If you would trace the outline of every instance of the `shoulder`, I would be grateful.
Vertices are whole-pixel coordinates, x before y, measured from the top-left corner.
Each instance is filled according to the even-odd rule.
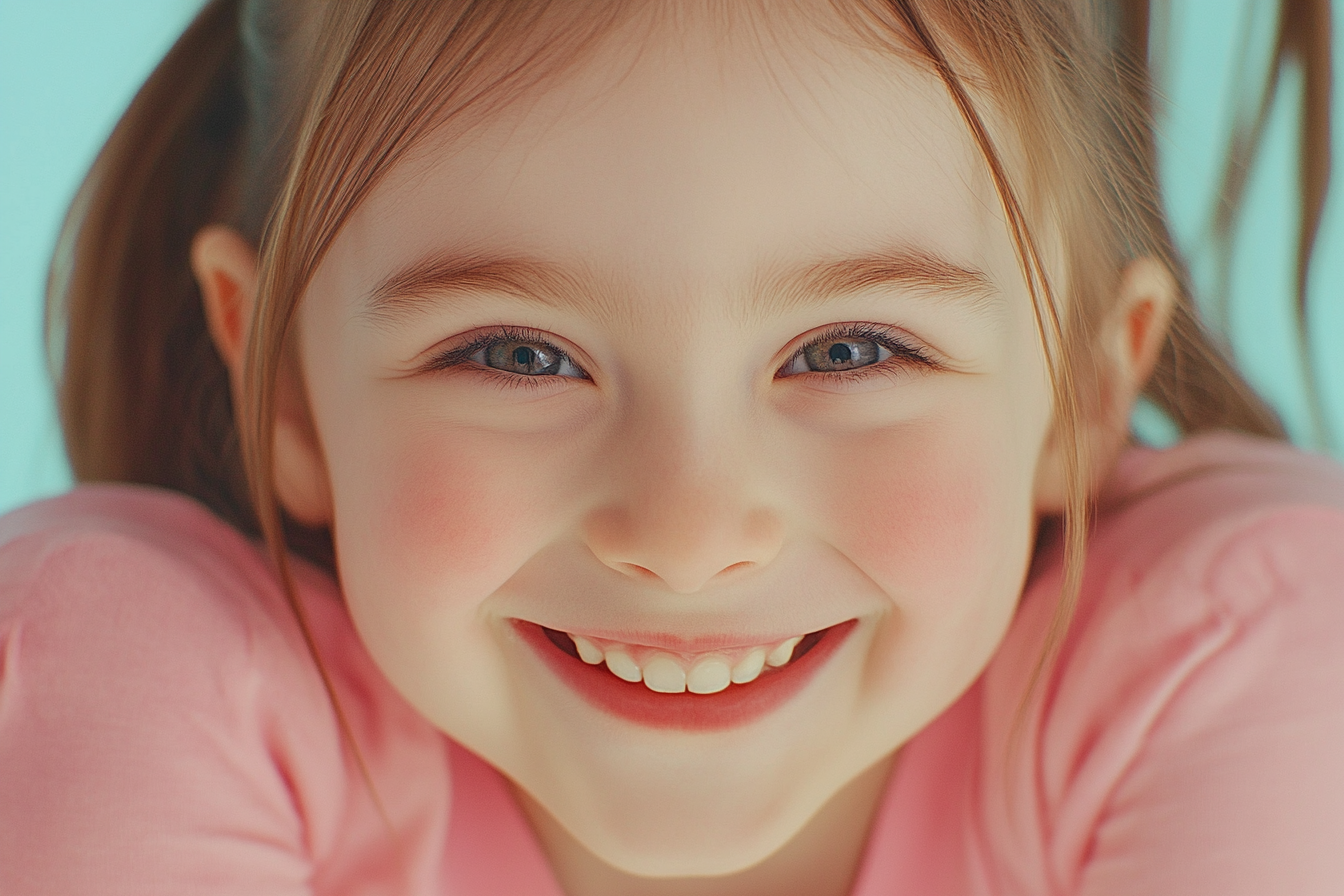
[[[251,636],[257,614],[268,615],[278,591],[258,548],[193,500],[171,492],[129,485],[82,486],[65,495],[25,507],[0,518],[0,618],[7,627],[58,626],[72,636],[82,631],[103,642],[111,641],[109,628],[141,645],[170,650],[219,650],[256,645]],[[129,653],[122,643],[116,652]]]
[[[0,634],[22,663],[26,687],[43,683],[69,691],[82,673],[99,679],[103,689],[118,688],[120,700],[164,707],[167,695],[246,699],[241,689],[258,688],[258,677],[268,677],[270,702],[293,699],[303,704],[322,696],[321,680],[309,669],[302,633],[261,548],[188,497],[162,490],[128,485],[81,486],[68,494],[20,509],[0,519]],[[298,572],[305,601],[322,615],[323,605],[338,606],[334,585],[321,572],[305,567]],[[154,688],[144,688],[147,678],[165,678]]]
[[[1334,558],[1333,553],[1317,551],[1321,538],[1337,537],[1344,522],[1344,468],[1327,458],[1303,452],[1285,444],[1227,433],[1214,433],[1195,438],[1164,452],[1135,449],[1126,456],[1102,499],[1087,561],[1102,579],[1119,575],[1135,580],[1210,576],[1204,589],[1215,601],[1254,589],[1255,582],[1238,583],[1218,573],[1239,560],[1258,560],[1284,572],[1283,564],[1270,561],[1284,550],[1297,555],[1296,572],[1309,576]],[[1267,553],[1253,551],[1260,544]]]
[[[1164,452],[1136,452],[1126,458],[1097,516],[1077,611],[1059,655],[1030,712],[1036,786],[1044,796],[1042,824],[1053,830],[1048,865],[1080,892],[1325,892],[1344,885],[1344,863],[1332,844],[1344,828],[1344,770],[1334,753],[1344,737],[1344,473],[1335,463],[1275,443],[1217,433]],[[1036,658],[1059,588],[1059,564],[1046,562],[1033,581],[1006,646],[1009,655],[986,684],[1004,702]],[[1005,731],[1011,711],[1000,706],[998,728]]]
[[[311,727],[315,690],[305,673],[289,668],[284,629],[268,622],[273,604],[260,559],[244,539],[187,498],[131,486],[95,486],[21,509],[0,520],[0,764],[8,773],[0,776],[0,890],[9,873],[53,889],[90,887],[86,874],[96,867],[115,868],[142,886],[154,882],[125,866],[171,837],[190,855],[211,824],[233,824],[258,841],[297,847],[257,853],[233,843],[220,852],[259,862],[267,878],[298,884],[309,873],[294,835],[298,818],[284,794],[283,747],[273,755],[267,748],[282,707],[298,714],[299,727]],[[339,752],[313,749],[312,761],[330,769]],[[68,860],[75,847],[88,865]]]
[[[115,869],[131,890],[156,893],[170,882],[195,893],[206,878],[234,887],[251,880],[259,892],[309,892],[317,867],[368,858],[392,847],[345,743],[338,719],[291,607],[259,546],[184,496],[139,486],[88,486],[0,517],[0,769],[0,891],[11,873],[77,890],[106,887],[85,876]],[[348,724],[395,822],[414,812],[418,837],[433,833],[446,792],[411,794],[399,774],[402,766],[432,782],[444,776],[441,741],[390,690],[362,650],[330,576],[296,561],[297,594]],[[167,850],[182,858],[171,874],[152,858]],[[429,874],[423,860],[404,874]],[[67,861],[72,848],[84,861]]]
[[[1344,621],[1344,469],[1331,459],[1305,453],[1285,444],[1227,433],[1216,433],[1195,438],[1165,451],[1135,449],[1128,453],[1098,503],[1097,517],[1089,535],[1083,583],[1055,675],[1058,680],[1098,663],[1114,673],[1125,658],[1151,657],[1169,641],[1183,643],[1188,654],[1200,640],[1195,633],[1226,632],[1279,619],[1279,624],[1315,625],[1329,618]],[[1057,545],[1042,549],[1009,637],[1010,650],[1031,652],[1044,640],[1060,591],[1063,565]],[[1323,635],[1344,639],[1344,625]]]
[[[1344,468],[1328,459],[1264,440],[1221,433],[1204,436],[1164,452],[1136,451],[1125,459],[1091,533],[1083,589],[1062,662],[1077,669],[1096,655],[1155,663],[1157,653],[1192,664],[1200,648],[1236,656],[1246,663],[1287,662],[1287,653],[1252,651],[1249,645],[1251,631],[1277,632],[1281,651],[1299,653],[1315,644],[1336,651],[1344,663]],[[1053,583],[1046,581],[1040,590],[1049,594]]]

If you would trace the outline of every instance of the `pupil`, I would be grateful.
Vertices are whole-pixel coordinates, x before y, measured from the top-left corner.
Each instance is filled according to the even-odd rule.
[[[810,370],[824,372],[840,372],[870,365],[880,360],[880,346],[872,340],[859,337],[843,338],[824,340],[806,346],[803,353]]]
[[[533,365],[535,352],[530,348],[523,346],[518,346],[513,353],[515,363],[522,367],[528,368]]]
[[[831,362],[836,364],[845,363],[855,360],[853,350],[850,345],[843,343],[836,343],[831,346],[828,353]]]

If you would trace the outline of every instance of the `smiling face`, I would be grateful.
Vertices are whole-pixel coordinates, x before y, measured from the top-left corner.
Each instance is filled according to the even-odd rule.
[[[984,162],[941,83],[905,61],[812,34],[761,45],[694,28],[607,45],[575,70],[469,130],[430,141],[392,170],[342,230],[301,301],[296,336],[312,417],[329,479],[338,568],[354,624],[387,677],[429,720],[508,775],[588,849],[619,868],[650,875],[720,874],[746,867],[778,849],[848,782],[895,750],[952,702],[985,666],[1013,614],[1031,552],[1050,416],[1049,387],[1028,294]]]

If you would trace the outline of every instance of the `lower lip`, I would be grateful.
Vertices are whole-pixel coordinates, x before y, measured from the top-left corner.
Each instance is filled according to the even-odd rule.
[[[829,628],[808,652],[783,667],[763,673],[759,679],[745,685],[732,685],[716,694],[664,694],[651,691],[641,683],[630,683],[618,678],[601,665],[589,665],[565,653],[550,641],[540,625],[514,619],[513,624],[516,631],[556,675],[588,702],[599,709],[646,727],[698,731],[722,730],[745,725],[777,709],[805,686],[847,638],[858,620],[851,620]]]

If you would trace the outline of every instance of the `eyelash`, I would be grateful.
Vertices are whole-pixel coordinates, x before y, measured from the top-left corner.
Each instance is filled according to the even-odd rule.
[[[574,363],[570,355],[558,346],[545,334],[539,331],[508,326],[501,326],[482,331],[474,336],[467,342],[453,347],[436,355],[424,366],[426,371],[443,371],[467,364],[471,365],[475,372],[507,386],[518,388],[548,388],[546,380],[565,379],[576,379],[576,377],[543,376],[517,374],[480,364],[472,360],[473,356],[500,342],[517,342],[543,346],[570,363]],[[573,365],[584,374],[582,378],[587,379],[587,374],[575,364]]]
[[[812,337],[796,349],[776,373],[775,378],[779,379],[806,374],[813,377],[835,378],[850,381],[860,381],[875,375],[889,376],[915,368],[930,371],[937,369],[939,364],[925,349],[893,335],[888,328],[868,323],[848,323],[833,326]],[[426,371],[443,371],[469,363],[480,373],[509,386],[527,388],[547,388],[543,380],[574,379],[578,377],[541,376],[517,374],[480,364],[471,360],[473,356],[500,342],[528,343],[542,346],[573,364],[569,354],[557,346],[543,332],[522,328],[502,326],[480,332],[468,341],[438,354],[425,365]],[[843,371],[806,371],[781,377],[780,372],[793,363],[805,349],[815,344],[844,339],[857,339],[871,342],[889,351],[891,356],[876,363]],[[588,375],[575,364],[586,380]]]
[[[876,363],[843,371],[817,371],[809,370],[785,377],[776,372],[777,379],[803,375],[856,382],[875,376],[891,376],[909,372],[913,367],[916,371],[929,372],[939,369],[939,363],[927,350],[908,340],[895,336],[889,328],[869,323],[845,323],[832,326],[813,336],[797,348],[779,368],[780,372],[792,364],[808,347],[824,342],[851,339],[869,341],[889,351],[891,356]]]

